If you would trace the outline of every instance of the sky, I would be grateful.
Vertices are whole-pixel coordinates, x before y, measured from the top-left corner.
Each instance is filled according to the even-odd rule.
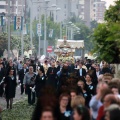
[[[106,1],[106,3],[107,9],[110,5],[114,5],[114,1],[116,0],[103,0],[101,1]]]

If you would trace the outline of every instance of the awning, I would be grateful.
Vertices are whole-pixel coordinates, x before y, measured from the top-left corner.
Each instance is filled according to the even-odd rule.
[[[67,42],[71,47],[76,49],[77,47],[77,49],[84,48],[84,40],[67,40]],[[56,47],[58,47],[63,44],[64,40],[62,39],[58,39],[56,45]]]

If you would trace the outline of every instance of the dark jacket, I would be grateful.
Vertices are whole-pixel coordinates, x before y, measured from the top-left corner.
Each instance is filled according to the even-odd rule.
[[[19,79],[22,84],[23,82],[24,76],[29,70],[27,68],[25,72],[24,69],[24,68],[20,70],[19,73]]]
[[[46,75],[47,75],[48,80],[47,81],[47,85],[49,85],[55,87],[57,86],[57,81],[58,83],[57,78],[57,69],[54,67],[55,68],[49,67]]]
[[[82,76],[80,76],[80,68],[77,72],[77,76],[81,77],[85,77],[86,75],[86,71],[83,67],[82,70]]]
[[[39,97],[40,97],[41,93],[41,90],[45,87],[46,79],[45,75],[42,76],[38,75],[37,75],[35,80],[35,84],[36,88],[35,87],[36,91],[36,96]]]
[[[16,77],[15,79],[14,75],[12,79],[10,76],[7,76],[5,79],[4,85],[5,83],[6,85],[5,90],[5,94],[7,99],[14,98],[15,97],[15,93],[17,84],[16,81]]]

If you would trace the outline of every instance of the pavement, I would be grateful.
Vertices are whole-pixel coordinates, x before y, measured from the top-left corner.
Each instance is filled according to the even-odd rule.
[[[27,97],[25,94],[21,95],[21,92],[19,84],[16,89],[16,94],[14,99],[13,100],[13,104],[15,104],[15,103],[26,99]],[[0,97],[0,108],[1,106],[3,110],[6,109],[6,101],[4,97]]]

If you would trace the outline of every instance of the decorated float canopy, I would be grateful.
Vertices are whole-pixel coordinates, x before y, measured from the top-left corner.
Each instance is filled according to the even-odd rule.
[[[67,44],[69,44],[72,48],[77,49],[84,48],[84,40],[67,40]],[[64,40],[62,39],[58,39],[56,46],[58,47],[61,46],[62,48]]]
[[[54,49],[54,53],[56,53],[58,57],[58,60],[70,60],[71,61],[72,60],[73,62],[74,57],[73,59],[74,54],[76,51],[76,49],[84,48],[84,40],[77,41],[73,40],[67,40],[67,39],[65,36],[64,39],[58,39],[55,50]]]

